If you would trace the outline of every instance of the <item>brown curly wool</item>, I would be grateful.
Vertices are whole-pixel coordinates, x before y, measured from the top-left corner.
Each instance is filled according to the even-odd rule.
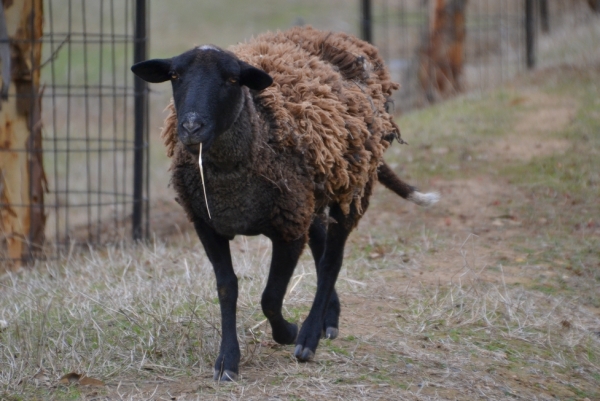
[[[310,27],[297,27],[287,31],[263,34],[247,42],[233,46],[229,50],[242,60],[267,72],[274,80],[273,85],[253,96],[256,109],[267,113],[272,132],[268,135],[269,145],[277,151],[298,153],[302,155],[317,191],[322,191],[325,198],[338,203],[345,214],[349,213],[352,203],[362,215],[361,200],[377,179],[377,168],[383,160],[383,153],[394,137],[401,141],[399,129],[386,111],[386,102],[398,85],[391,81],[376,48],[347,34],[320,31]],[[177,117],[172,100],[168,107],[170,111],[161,135],[169,157],[173,156],[177,140]]]

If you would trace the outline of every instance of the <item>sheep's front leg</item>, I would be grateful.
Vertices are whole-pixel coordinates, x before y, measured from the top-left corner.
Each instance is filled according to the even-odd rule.
[[[213,229],[202,221],[198,220],[193,223],[197,233],[204,247],[206,253],[214,269],[221,312],[222,328],[222,336],[219,355],[216,361],[214,371],[214,379],[224,381],[236,381],[239,371],[240,352],[236,329],[236,306],[238,294],[238,281],[233,269],[228,239],[220,235]]]
[[[297,339],[294,354],[299,361],[307,361],[313,358],[317,348],[325,320],[327,310],[342,263],[345,243],[351,230],[354,225],[352,221],[355,217],[355,213],[351,212],[348,216],[344,215],[338,204],[330,207],[330,215],[336,222],[328,226],[324,252],[319,262],[317,280],[317,291],[309,314],[303,324]]]
[[[273,239],[273,248],[271,265],[268,280],[261,301],[263,312],[268,319],[272,328],[273,335],[273,339],[280,344],[293,344],[298,334],[298,326],[285,320],[281,312],[283,301],[287,287],[296,265],[304,247],[305,239],[302,238],[288,243],[278,239]]]
[[[321,260],[325,250],[325,247],[327,232],[325,224],[319,219],[315,219],[310,227],[309,234],[309,244],[315,263],[317,271],[317,275],[322,274],[321,264]],[[340,301],[334,287],[326,311],[322,331],[322,338],[335,339],[339,333],[339,317],[341,310]]]

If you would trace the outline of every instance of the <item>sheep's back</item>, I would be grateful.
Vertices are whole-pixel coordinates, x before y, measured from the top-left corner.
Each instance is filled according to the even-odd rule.
[[[248,42],[229,48],[237,57],[269,73],[275,82],[272,86],[255,95],[255,100],[260,110],[266,110],[275,126],[269,137],[270,146],[292,148],[303,156],[317,188],[323,188],[323,197],[338,202],[346,214],[353,202],[358,211],[362,212],[360,200],[364,195],[369,182],[376,179],[378,165],[382,162],[383,154],[393,137],[401,138],[398,128],[385,108],[386,102],[398,85],[392,82],[375,47],[346,34],[325,32],[308,27],[298,27],[287,31],[263,34]]]

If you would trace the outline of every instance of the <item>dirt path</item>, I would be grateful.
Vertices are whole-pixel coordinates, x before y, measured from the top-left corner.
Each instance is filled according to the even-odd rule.
[[[551,134],[561,131],[573,121],[577,107],[577,103],[573,98],[553,96],[537,91],[531,90],[523,92],[521,96],[512,101],[511,105],[519,105],[529,110],[515,123],[513,131],[491,143],[478,147],[476,151],[483,154],[491,160],[514,160],[525,162],[537,157],[563,153],[571,144],[566,140],[554,138]]]

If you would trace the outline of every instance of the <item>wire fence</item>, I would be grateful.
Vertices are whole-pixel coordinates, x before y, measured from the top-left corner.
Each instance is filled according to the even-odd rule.
[[[14,154],[25,153],[30,160],[36,158],[42,161],[37,174],[32,174],[31,162],[16,164],[3,170],[3,178],[18,167],[31,174],[21,174],[21,179],[28,179],[30,183],[20,182],[25,190],[10,187],[4,178],[0,200],[2,219],[0,238],[0,261],[24,261],[56,255],[58,250],[68,248],[74,243],[92,244],[110,242],[130,237],[133,229],[138,238],[148,231],[148,187],[147,162],[148,158],[147,109],[144,86],[137,86],[129,69],[135,57],[144,58],[145,54],[138,49],[146,46],[145,32],[135,31],[146,18],[138,6],[146,1],[82,0],[45,0],[41,5],[32,0],[34,14],[24,27],[43,17],[43,34],[39,37],[30,37],[24,58],[32,60],[31,71],[39,70],[39,83],[35,95],[26,99],[20,95],[14,79],[5,105],[13,101],[39,102],[41,119],[30,124],[28,131],[19,131],[15,136],[34,138],[34,125],[42,130],[37,146],[27,143],[25,147],[0,146],[0,156],[5,162]],[[31,188],[41,185],[44,190],[37,198],[31,196]],[[26,192],[19,203],[10,195],[19,191]],[[14,2],[13,7],[27,7],[27,1]],[[16,39],[13,35],[7,40],[14,49]],[[41,47],[41,55],[34,56],[35,49]],[[132,215],[138,219],[132,229]],[[5,6],[5,13],[24,11],[12,11]],[[32,209],[37,209],[42,213],[32,214]],[[34,234],[41,225],[43,232]]]
[[[446,0],[447,7],[453,4],[464,4],[465,15],[464,64],[459,78],[461,91],[482,91],[506,82],[528,68],[528,56],[535,65],[540,43],[557,30],[574,28],[578,22],[588,22],[596,14],[589,6],[587,1],[535,0]],[[371,41],[379,48],[391,71],[393,79],[403,84],[395,99],[396,110],[401,112],[425,106],[439,99],[432,95],[427,85],[432,81],[423,78],[430,74],[426,50],[431,43],[437,0],[371,0]],[[549,60],[542,60],[542,65],[547,64]],[[533,47],[528,49],[528,39]],[[531,7],[529,16],[527,6]],[[531,30],[528,35],[528,23]],[[446,96],[455,95],[456,91]]]
[[[149,232],[149,192],[150,182],[147,86],[135,80],[129,69],[132,63],[146,58],[148,2],[158,11],[154,23],[158,29],[160,57],[172,56],[174,44],[187,47],[210,42],[225,46],[237,35],[249,36],[269,29],[284,29],[296,24],[309,23],[321,29],[344,30],[358,36],[365,16],[364,1],[331,0],[327,2],[312,0],[291,0],[275,3],[265,0],[241,4],[233,10],[232,1],[186,3],[185,14],[164,2],[145,0],[21,0],[1,3],[0,29],[0,56],[4,86],[6,82],[6,48],[12,56],[20,51],[22,58],[12,60],[12,77],[6,98],[1,100],[0,117],[0,263],[53,256],[76,243],[93,244],[119,241],[126,238],[145,238]],[[555,40],[570,40],[568,34],[561,39],[557,32],[577,30],[577,26],[598,15],[591,12],[587,0],[466,0],[465,31],[459,85],[441,97],[432,90],[428,48],[431,44],[437,0],[371,0],[369,11],[372,42],[379,48],[391,71],[393,79],[402,85],[395,98],[395,112],[406,112],[462,91],[484,91],[509,80],[527,69],[527,49],[533,49],[536,64],[544,66],[563,61],[570,56],[552,51]],[[10,32],[14,7],[29,3],[33,9],[19,34]],[[29,104],[25,123],[17,130],[4,114],[13,107],[17,112]],[[154,95],[159,98],[151,126],[160,126],[161,111],[169,97],[166,90]],[[528,37],[526,3],[533,6],[532,19],[534,38]],[[229,21],[235,30],[220,30],[223,19]],[[26,79],[32,79],[32,85],[23,90]],[[39,35],[24,35],[39,29]],[[462,2],[456,0],[446,0],[446,4]],[[159,168],[167,171],[162,161]]]

